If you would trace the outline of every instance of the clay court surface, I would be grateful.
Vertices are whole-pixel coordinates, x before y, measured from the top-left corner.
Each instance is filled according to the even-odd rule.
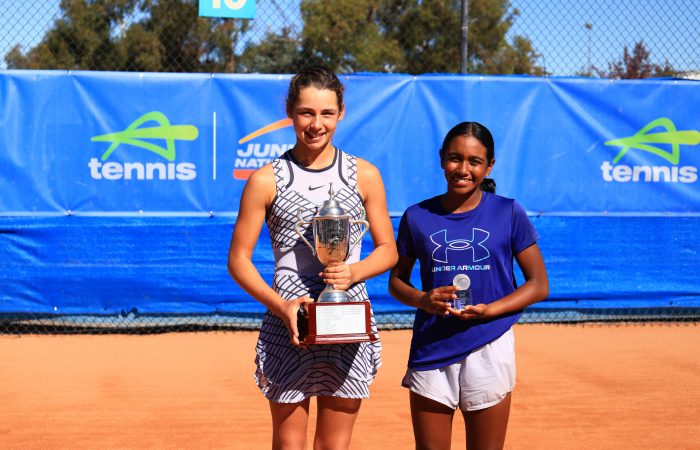
[[[173,333],[153,335],[0,335],[0,448],[19,449],[264,449],[270,447],[270,422],[267,404],[252,380],[256,332],[220,332],[212,333]],[[700,449],[700,326],[692,324],[590,325],[516,325],[518,372],[506,445],[508,449]],[[355,429],[351,449],[411,449],[413,444],[407,392],[398,385],[405,367],[410,331],[381,331],[384,363],[372,387],[372,397],[364,402]],[[460,416],[456,416],[453,449],[464,448],[464,431]]]

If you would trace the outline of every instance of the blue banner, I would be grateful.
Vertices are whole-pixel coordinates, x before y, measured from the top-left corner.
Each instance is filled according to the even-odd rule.
[[[566,78],[430,75],[359,75],[345,76],[347,115],[339,126],[334,143],[341,148],[368,160],[380,169],[386,185],[390,212],[397,216],[410,204],[443,191],[444,183],[437,153],[447,129],[465,119],[481,122],[492,131],[496,144],[496,163],[493,173],[499,194],[517,198],[530,213],[554,215],[699,215],[700,118],[693,109],[700,101],[700,83],[681,80],[647,80],[619,81]],[[246,176],[292,146],[295,136],[283,109],[289,76],[78,72],[49,71],[3,71],[0,80],[0,215],[190,215],[235,214]]]
[[[0,251],[6,258],[0,269],[0,314],[92,315],[261,313],[264,308],[233,283],[226,269],[226,256],[242,189],[250,173],[292,147],[296,139],[284,107],[289,76],[31,71],[2,71],[0,79]],[[493,172],[499,194],[517,199],[531,215],[550,278],[550,298],[532,307],[539,311],[671,308],[699,308],[700,197],[697,172],[700,165],[700,117],[693,109],[700,101],[700,83],[680,80],[643,80],[615,81],[594,79],[440,75],[357,75],[345,76],[347,114],[338,127],[334,144],[373,163],[382,172],[394,229],[406,207],[446,189],[437,151],[450,127],[464,120],[479,121],[491,129],[496,143],[496,162]],[[388,295],[386,273],[368,281],[367,290],[378,315],[411,310]],[[270,283],[275,261],[265,229],[252,258],[261,275]],[[371,250],[371,238],[365,237],[363,252]]]

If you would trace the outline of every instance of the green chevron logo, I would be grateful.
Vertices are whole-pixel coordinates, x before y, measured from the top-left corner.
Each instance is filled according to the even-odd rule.
[[[198,137],[198,129],[192,125],[171,125],[167,117],[159,111],[153,111],[143,115],[137,119],[123,131],[96,136],[90,139],[94,142],[111,142],[110,146],[103,154],[100,160],[104,161],[122,144],[142,148],[157,154],[171,162],[175,160],[175,140],[193,141]],[[165,140],[166,148],[162,147],[147,140],[160,139]],[[154,122],[159,126],[145,127],[140,127],[147,122]]]
[[[673,123],[670,119],[662,117],[652,121],[632,136],[624,138],[611,140],[604,143],[605,145],[623,147],[611,163],[615,164],[631,149],[635,149],[649,152],[663,158],[672,164],[678,165],[680,156],[680,145],[696,145],[700,144],[700,132],[695,130],[678,131]],[[653,144],[664,144],[672,146],[670,152]],[[662,128],[666,131],[648,133],[656,128]]]

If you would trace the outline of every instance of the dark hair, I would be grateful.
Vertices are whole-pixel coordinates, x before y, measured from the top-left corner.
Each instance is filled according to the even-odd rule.
[[[445,152],[453,139],[459,136],[472,137],[476,139],[486,148],[487,154],[487,162],[490,163],[494,160],[495,155],[494,150],[495,146],[493,136],[487,127],[477,122],[463,122],[454,126],[447,134],[444,139],[439,152],[441,161],[444,161]],[[485,178],[479,188],[484,191],[495,193],[496,185],[495,181],[490,178]]]
[[[286,110],[288,114],[292,111],[294,104],[298,99],[301,89],[312,86],[317,88],[330,90],[336,92],[338,107],[341,112],[344,108],[343,97],[344,87],[334,72],[326,66],[319,65],[309,66],[304,68],[291,78],[289,85],[286,103]]]

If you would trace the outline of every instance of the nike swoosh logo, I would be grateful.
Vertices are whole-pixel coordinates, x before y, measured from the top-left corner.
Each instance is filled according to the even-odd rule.
[[[313,186],[309,185],[308,189],[311,191],[312,191],[316,190],[325,186],[326,185]]]

